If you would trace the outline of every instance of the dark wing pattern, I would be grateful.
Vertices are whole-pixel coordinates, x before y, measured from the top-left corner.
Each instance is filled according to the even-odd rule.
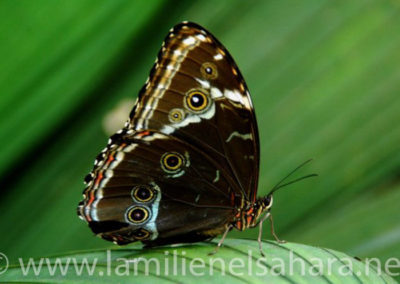
[[[244,81],[232,58],[226,50],[210,33],[193,23],[182,23],[172,29],[165,40],[156,62],[125,127],[110,138],[108,145],[96,159],[94,169],[86,178],[87,186],[84,192],[84,199],[77,208],[79,216],[88,222],[93,232],[105,239],[120,244],[124,244],[139,240],[149,246],[205,240],[222,233],[233,220],[237,209],[243,200],[255,201],[257,188],[259,160],[259,145],[256,121],[250,97]]]
[[[193,241],[195,235],[200,239],[210,238],[208,233],[216,229],[222,230],[227,223],[231,221],[235,209],[232,205],[231,197],[221,189],[229,187],[229,183],[222,175],[216,176],[218,170],[215,162],[196,150],[187,143],[161,133],[148,131],[136,132],[129,130],[124,131],[111,137],[109,145],[97,158],[95,168],[88,180],[88,188],[84,191],[85,200],[79,207],[79,213],[89,224],[93,232],[108,240],[121,244],[125,244],[138,240],[147,241],[147,245],[161,244],[173,236],[182,235],[194,235],[186,241]]]
[[[220,168],[235,179],[234,190],[253,201],[256,197],[259,167],[259,145],[258,130],[250,96],[244,80],[231,56],[221,43],[208,32],[196,24],[190,23],[182,23],[171,29],[163,44],[149,78],[139,95],[138,103],[131,114],[130,127],[136,130],[154,129],[169,135],[175,136],[187,141],[207,153],[218,161]],[[198,104],[191,104],[191,100],[196,99],[196,91],[200,100],[203,93],[206,102],[203,106]]]

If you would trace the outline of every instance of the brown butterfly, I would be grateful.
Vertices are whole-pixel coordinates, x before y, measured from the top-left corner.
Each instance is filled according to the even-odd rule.
[[[148,247],[171,244],[203,241],[224,234],[217,248],[221,245],[227,233],[234,227],[240,231],[260,225],[259,243],[261,248],[261,224],[269,216],[273,235],[278,239],[273,231],[272,216],[270,212],[273,191],[282,186],[275,187],[267,196],[256,199],[259,169],[259,139],[256,119],[249,92],[242,76],[230,54],[216,38],[199,25],[185,21],[171,29],[164,42],[155,63],[124,128],[111,137],[107,146],[96,159],[94,169],[86,178],[87,188],[83,191],[84,199],[78,207],[78,215],[87,222],[94,233],[103,238],[120,245],[141,240]]]

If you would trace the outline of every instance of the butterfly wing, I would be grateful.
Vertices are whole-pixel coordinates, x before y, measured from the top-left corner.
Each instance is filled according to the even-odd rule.
[[[226,192],[220,189],[229,188],[229,182],[223,175],[219,175],[217,166],[211,157],[203,153],[199,152],[190,145],[178,139],[161,133],[148,131],[136,132],[125,130],[111,137],[109,145],[97,158],[95,167],[91,175],[87,178],[88,186],[84,193],[85,198],[78,208],[78,214],[88,222],[93,232],[105,239],[120,244],[124,244],[139,240],[150,246],[170,243],[191,242],[202,240],[215,236],[225,229],[227,224],[232,221],[235,207],[234,201]]]
[[[204,29],[193,23],[184,22],[174,27],[166,37],[155,64],[145,85],[139,94],[139,98],[132,112],[129,126],[138,131],[152,129],[177,137],[191,144],[214,157],[223,171],[234,178],[233,190],[239,195],[244,196],[247,200],[254,201],[256,197],[258,180],[259,164],[259,145],[258,130],[250,96],[243,78],[232,57],[219,41]]]
[[[232,58],[223,46],[208,32],[193,23],[182,23],[173,28],[167,36],[156,62],[124,129],[110,138],[108,147],[98,156],[93,170],[86,180],[88,185],[84,192],[84,199],[78,207],[78,214],[89,223],[92,230],[104,239],[123,244],[139,240],[150,246],[173,243],[200,241],[221,234],[233,220],[237,209],[242,206],[241,202],[255,200],[258,178],[259,156],[259,145],[257,127],[251,100],[244,81]]]

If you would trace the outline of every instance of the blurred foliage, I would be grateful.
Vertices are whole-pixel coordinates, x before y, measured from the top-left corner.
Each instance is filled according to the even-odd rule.
[[[0,250],[11,257],[41,256],[73,250],[106,247],[110,244],[94,237],[76,214],[76,207],[84,187],[82,181],[91,168],[95,157],[108,141],[101,124],[103,119],[122,99],[134,98],[145,81],[162,41],[170,27],[183,20],[195,21],[205,27],[221,40],[234,57],[250,88],[257,115],[261,140],[261,172],[259,186],[259,195],[266,194],[274,184],[303,161],[312,157],[315,161],[304,171],[320,173],[320,177],[293,185],[276,193],[273,211],[277,231],[282,238],[292,241],[331,248],[362,257],[378,257],[382,259],[400,255],[400,187],[399,180],[400,158],[400,32],[400,5],[398,1],[380,0],[231,1],[60,1],[1,0],[0,5],[0,158],[1,195]],[[257,230],[230,233],[230,237],[255,238]]]

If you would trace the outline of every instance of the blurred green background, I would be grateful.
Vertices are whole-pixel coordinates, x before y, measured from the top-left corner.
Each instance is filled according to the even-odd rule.
[[[400,15],[400,1],[332,1],[328,0],[234,1],[52,1],[9,1],[1,0],[0,5],[0,170],[1,186],[0,251],[12,258],[50,255],[56,253],[90,248],[109,247],[109,243],[94,237],[86,224],[78,219],[75,210],[83,189],[83,178],[91,169],[95,157],[108,142],[102,119],[123,99],[134,98],[144,83],[165,35],[174,24],[184,20],[197,22],[209,30],[230,50],[246,80],[251,92],[257,115],[261,140],[261,173],[258,193],[265,194],[279,180],[304,160],[315,158],[303,173],[318,172],[320,177],[293,185],[276,194],[273,211],[277,230],[281,238],[294,242],[327,247],[362,257],[378,257],[383,260],[400,256]],[[257,230],[231,233],[230,237],[255,238]],[[271,237],[266,228],[265,238]]]

